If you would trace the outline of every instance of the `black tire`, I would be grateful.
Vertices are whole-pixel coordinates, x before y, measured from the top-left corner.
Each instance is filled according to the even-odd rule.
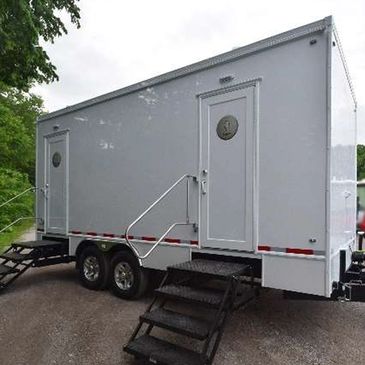
[[[143,295],[148,285],[148,271],[141,267],[138,261],[134,255],[127,251],[122,251],[115,253],[111,261],[110,279],[109,282],[111,291],[117,296],[124,299],[136,299]],[[123,273],[127,273],[125,277],[122,277]]]
[[[95,246],[87,246],[81,253],[78,262],[79,275],[82,285],[87,288],[93,290],[102,290],[107,286],[109,278],[110,270],[110,264],[109,259],[106,254],[101,251]]]

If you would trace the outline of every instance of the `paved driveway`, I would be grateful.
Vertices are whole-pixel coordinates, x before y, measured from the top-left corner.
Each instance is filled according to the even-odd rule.
[[[136,364],[133,359],[122,351],[122,347],[130,335],[135,325],[139,314],[143,312],[151,299],[151,295],[139,301],[124,301],[113,296],[107,291],[95,292],[85,289],[79,285],[76,271],[72,263],[48,268],[32,269],[22,277],[10,288],[0,295],[0,365],[49,365],[53,364],[102,365]],[[286,301],[281,298],[280,292],[272,291],[265,291],[256,303],[246,309],[235,313],[227,328],[214,364],[224,365],[247,364],[251,365],[286,364],[290,365],[317,364],[361,364],[365,358],[365,304],[300,301]],[[169,340],[174,340],[173,333]]]

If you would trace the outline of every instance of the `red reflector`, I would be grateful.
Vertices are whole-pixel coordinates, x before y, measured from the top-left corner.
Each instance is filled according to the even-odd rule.
[[[73,234],[79,234],[83,233],[80,231],[74,230],[70,232]]]
[[[189,242],[193,245],[198,245],[198,241],[196,240],[192,240]]]
[[[163,241],[170,243],[181,243],[181,240],[179,239],[169,238],[165,238],[165,240]]]
[[[271,251],[271,247],[266,245],[259,245],[258,248],[258,250],[263,251]]]
[[[108,237],[112,238],[116,236],[115,235],[111,233],[104,233],[103,235],[104,237]]]
[[[315,252],[311,249],[307,249],[291,248],[287,248],[286,251],[286,253],[296,254],[313,255],[314,253]]]
[[[142,238],[140,239],[147,241],[156,241],[156,238],[154,237],[142,236]]]
[[[88,232],[85,234],[92,236],[97,236],[99,235],[95,232]]]

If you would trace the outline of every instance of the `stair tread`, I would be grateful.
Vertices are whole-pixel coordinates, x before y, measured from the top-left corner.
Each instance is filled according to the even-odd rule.
[[[0,255],[0,257],[6,260],[8,260],[16,262],[20,262],[28,260],[31,260],[32,258],[30,254],[24,254],[14,251],[10,251]]]
[[[196,302],[202,304],[211,306],[216,308],[220,305],[223,298],[224,293],[220,291],[209,289],[195,288],[186,286],[171,284],[162,287],[155,290],[156,294],[167,297],[186,300]]]
[[[148,312],[141,316],[141,319],[146,322],[157,326],[163,328],[195,338],[201,340],[206,339],[209,333],[210,324],[208,321],[196,318],[162,308],[158,308],[150,312]]]
[[[18,269],[10,267],[6,265],[2,264],[0,264],[0,275],[5,275],[18,273],[19,271]]]
[[[30,249],[48,247],[61,247],[67,244],[66,242],[62,242],[49,240],[33,240],[35,241],[15,242],[11,245],[14,247],[28,248]]]
[[[181,271],[195,273],[210,275],[210,276],[223,279],[227,279],[235,275],[240,275],[244,274],[249,267],[248,265],[237,263],[216,261],[212,260],[197,259],[186,262],[168,267],[169,271]]]
[[[181,365],[200,365],[205,363],[200,354],[191,350],[179,346],[165,341],[149,335],[144,335],[128,343],[124,348],[125,351],[133,355],[147,359],[154,363],[170,365],[168,364]]]

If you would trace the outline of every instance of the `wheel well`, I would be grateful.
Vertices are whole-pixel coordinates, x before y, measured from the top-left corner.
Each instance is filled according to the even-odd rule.
[[[92,246],[98,247],[98,242],[90,240],[85,240],[81,242],[80,243],[76,250],[76,268],[78,268],[79,264],[79,259],[82,252],[85,248]],[[116,252],[125,251],[129,252],[135,256],[135,255],[131,249],[127,246],[126,245],[121,243],[122,244],[117,244],[112,246],[109,250],[103,251],[110,257],[112,257]]]
[[[95,242],[87,240],[83,241],[78,245],[78,246],[76,250],[75,257],[76,255],[76,268],[80,267],[79,266],[79,262],[80,256],[82,252],[86,247],[95,246]]]
[[[112,256],[114,253],[122,251],[129,252],[134,256],[135,256],[134,252],[128,246],[124,244],[118,244],[111,247],[111,249],[107,252]]]

